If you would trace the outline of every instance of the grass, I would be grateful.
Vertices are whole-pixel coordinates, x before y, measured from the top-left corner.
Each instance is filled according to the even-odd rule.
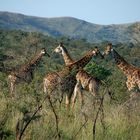
[[[54,113],[47,100],[43,100],[45,96],[41,89],[43,85],[39,85],[38,90],[33,90],[32,83],[29,85],[25,84],[21,86],[20,84],[16,90],[16,97],[12,100],[9,96],[8,90],[5,84],[3,82],[3,86],[4,90],[0,92],[0,101],[1,105],[0,110],[0,135],[2,140],[14,140],[16,135],[16,126],[19,119],[22,123],[21,129],[25,125],[35,111],[38,105],[42,104],[42,108],[37,113],[32,120],[25,131],[22,137],[23,140],[55,140],[59,139],[56,134],[56,122],[55,118]],[[101,124],[102,116],[100,112],[96,125],[96,140],[140,140],[140,100],[130,102],[129,104],[123,106],[123,102],[122,104],[113,101],[110,103],[108,95],[106,95],[103,106],[104,114],[103,122]],[[56,113],[58,117],[58,132],[60,135],[60,140],[93,140],[93,123],[99,106],[97,104],[94,109],[92,105],[92,100],[91,95],[85,92],[85,105],[81,110],[80,106],[81,102],[77,99],[74,110],[66,111],[64,100],[60,108],[59,102],[52,103],[54,107]]]

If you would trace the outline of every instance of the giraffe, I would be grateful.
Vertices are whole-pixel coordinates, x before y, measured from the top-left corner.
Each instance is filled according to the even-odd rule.
[[[133,89],[138,88],[140,91],[140,68],[137,68],[137,67],[133,65],[128,63],[122,56],[120,56],[116,50],[112,48],[112,43],[108,43],[108,46],[107,46],[105,51],[103,55],[105,56],[106,55],[110,55],[110,53],[115,60],[116,64],[119,69],[123,71],[123,73],[126,77],[127,78],[126,83],[126,84],[128,91],[132,91]]]
[[[86,70],[81,69],[81,71],[80,69],[76,75],[75,80],[76,80],[76,84],[74,88],[74,95],[72,101],[72,108],[74,108],[75,100],[76,102],[77,93],[79,93],[81,99],[82,107],[84,103],[82,89],[90,91],[94,97],[96,95],[97,97],[98,93],[100,84],[100,80],[95,77],[92,76],[85,71]],[[67,50],[61,42],[59,46],[55,48],[54,52],[62,54],[66,67],[67,66],[73,63],[74,61],[69,54]],[[97,50],[97,47],[96,48]]]
[[[16,84],[24,82],[30,83],[32,81],[33,77],[33,72],[35,69],[35,68],[39,63],[43,55],[44,56],[46,53],[49,57],[49,55],[43,47],[41,50],[41,51],[38,52],[30,61],[25,64],[21,65],[18,69],[12,71],[8,76],[8,81],[10,85],[10,92],[13,97],[13,94],[15,87]]]
[[[69,107],[72,94],[76,83],[75,76],[78,72],[81,69],[87,65],[90,60],[91,60],[93,56],[100,55],[102,56],[100,52],[96,47],[95,49],[88,52],[79,60],[75,61],[72,64],[70,61],[70,64],[66,64],[66,66],[60,71],[52,73],[47,74],[44,79],[44,90],[45,94],[47,91],[49,95],[50,94],[52,90],[56,88],[56,87],[60,82],[61,86],[61,89],[62,93],[66,92],[67,90],[66,99],[66,106]],[[74,74],[73,72],[74,70]],[[60,48],[60,45],[59,46]]]

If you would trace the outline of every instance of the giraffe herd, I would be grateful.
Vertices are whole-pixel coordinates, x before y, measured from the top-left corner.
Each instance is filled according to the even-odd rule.
[[[111,43],[108,43],[106,49],[102,54],[96,46],[93,50],[87,52],[82,58],[78,60],[74,60],[70,55],[67,50],[64,46],[63,43],[60,43],[59,46],[54,49],[54,52],[62,55],[65,63],[65,66],[60,70],[55,72],[49,73],[45,75],[43,80],[44,92],[50,96],[52,92],[58,88],[59,87],[61,94],[62,92],[62,98],[64,94],[66,97],[66,106],[69,107],[72,100],[72,106],[73,108],[76,100],[77,94],[79,94],[81,101],[82,106],[84,102],[83,97],[83,90],[87,90],[88,91],[94,96],[99,97],[99,90],[101,82],[100,81],[97,77],[92,76],[83,69],[90,61],[94,56],[98,56],[98,54],[101,58],[105,59],[107,55],[111,55],[113,59],[115,59],[116,64],[118,68],[122,70],[127,79],[126,84],[128,91],[132,91],[133,89],[138,88],[140,91],[140,68],[138,68],[130,64],[121,56],[120,56],[116,50],[114,50]],[[44,48],[34,56],[30,61],[25,64],[20,66],[17,70],[12,71],[8,76],[8,80],[9,84],[10,92],[13,97],[15,90],[16,83],[17,84],[23,82],[27,82],[27,83],[31,82],[34,77],[33,78],[33,73],[35,69],[35,68],[41,60],[42,58],[46,53],[49,57],[49,55],[45,49]]]

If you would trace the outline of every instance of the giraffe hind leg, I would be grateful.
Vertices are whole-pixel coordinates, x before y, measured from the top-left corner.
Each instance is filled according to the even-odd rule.
[[[138,91],[140,92],[140,79],[137,83],[138,87]]]

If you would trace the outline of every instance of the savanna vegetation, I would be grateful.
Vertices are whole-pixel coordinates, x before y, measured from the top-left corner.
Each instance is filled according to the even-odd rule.
[[[92,59],[88,65],[84,69],[94,76],[97,76],[104,84],[102,85],[100,90],[101,102],[93,106],[93,97],[87,92],[84,93],[85,104],[81,110],[80,100],[77,100],[74,110],[67,110],[65,106],[65,100],[60,104],[58,97],[59,95],[52,95],[49,100],[43,92],[43,78],[46,73],[61,70],[64,66],[64,61],[60,55],[53,53],[53,49],[57,46],[59,42],[63,42],[70,54],[75,60],[81,58],[83,54],[97,45],[102,52],[108,42],[103,42],[99,44],[89,43],[84,39],[79,40],[64,38],[66,37],[54,38],[33,32],[32,33],[14,30],[12,31],[0,30],[0,140],[15,140],[13,139],[33,140],[90,140],[94,139],[99,140],[140,140],[140,98],[138,96],[132,100],[128,100],[130,94],[127,90],[125,83],[125,78],[121,71],[116,67],[114,61],[109,57],[105,60],[97,57]],[[41,62],[35,71],[33,81],[29,84],[25,83],[17,85],[14,98],[10,98],[7,77],[8,72],[27,62],[40,48],[46,48],[51,57],[49,58],[44,56]],[[123,44],[119,43],[113,46],[128,62],[136,66],[140,67],[140,44]],[[12,59],[3,60],[5,55],[8,56],[12,56]]]

